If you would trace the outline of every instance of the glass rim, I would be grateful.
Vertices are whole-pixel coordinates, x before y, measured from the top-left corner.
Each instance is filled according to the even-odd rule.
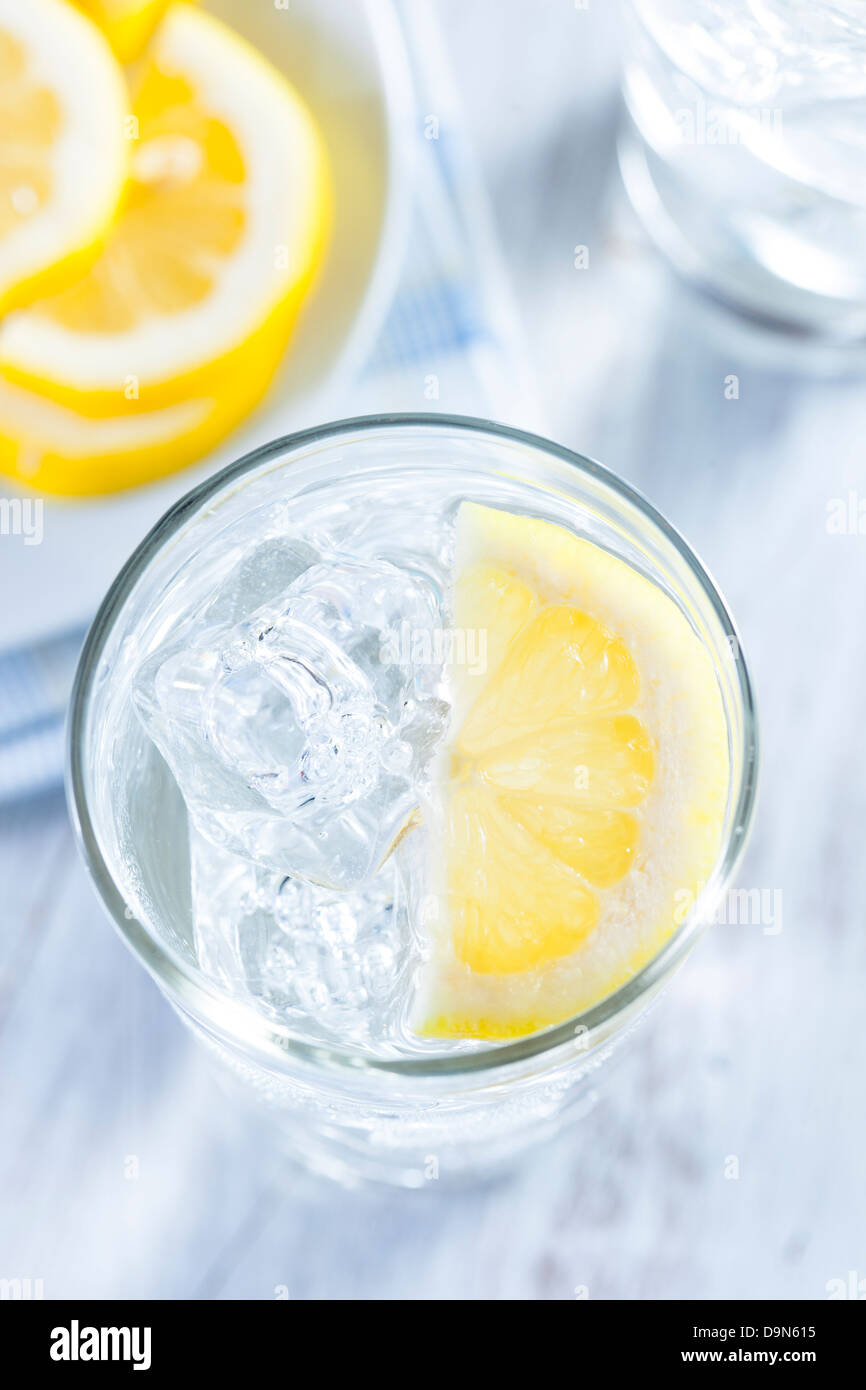
[[[757,789],[758,731],[754,692],[735,624],[722,596],[704,565],[676,528],[635,488],[599,463],[543,436],[479,417],[429,412],[404,412],[349,417],[288,434],[256,448],[205,479],[172,505],[138,544],[110,586],[87,633],[74,678],[67,722],[66,788],[70,814],[78,844],[96,892],[119,934],[172,1001],[211,1032],[243,1047],[253,1046],[277,1067],[291,1061],[415,1077],[438,1077],[496,1070],[552,1052],[612,1022],[661,983],[690,950],[707,923],[693,908],[664,944],[632,977],[594,1004],[565,1021],[523,1038],[453,1055],[402,1057],[364,1055],[349,1048],[297,1038],[288,1026],[269,1021],[249,1005],[228,997],[192,963],[175,953],[129,913],[127,901],[103,855],[88,804],[83,754],[91,690],[106,642],[127,601],[152,560],[192,515],[219,493],[277,457],[348,434],[394,429],[449,430],[511,441],[574,467],[642,514],[682,558],[724,630],[737,641],[736,686],[742,717],[741,773],[732,808],[731,823],[712,877],[720,893],[739,863],[751,825]],[[227,1033],[227,1019],[239,1027]]]

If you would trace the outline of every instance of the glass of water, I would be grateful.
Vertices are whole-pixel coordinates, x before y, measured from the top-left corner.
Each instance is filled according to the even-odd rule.
[[[855,0],[626,0],[627,36],[624,89],[628,118],[620,145],[620,163],[629,196],[652,236],[680,270],[726,301],[758,318],[831,340],[854,341],[866,336],[866,6]]]
[[[465,501],[551,521],[596,543],[671,596],[706,651],[718,685],[731,765],[720,850],[702,903],[713,905],[740,855],[754,800],[756,734],[748,674],[724,604],[695,555],[648,503],[604,469],[560,447],[504,427],[450,417],[396,416],[340,422],[275,442],[209,479],[171,510],[140,546],[114,583],[87,638],[74,690],[70,726],[69,796],[83,854],[112,921],[241,1096],[267,1111],[286,1152],[317,1170],[348,1181],[377,1179],[412,1187],[486,1171],[512,1159],[592,1104],[595,1071],[630,1029],[693,945],[709,913],[691,910],[654,957],[609,995],[558,1026],[502,1042],[417,1036],[406,1020],[419,946],[398,879],[387,874],[419,787],[411,750],[429,749],[441,735],[447,711],[425,674],[409,698],[403,665],[377,666],[381,634],[431,621],[443,599],[455,513]],[[262,619],[263,601],[289,591],[294,596],[290,628]],[[363,700],[364,671],[377,683],[377,713],[372,722]],[[286,698],[304,712],[305,742],[286,713]],[[339,737],[331,729],[335,708],[345,717]]]

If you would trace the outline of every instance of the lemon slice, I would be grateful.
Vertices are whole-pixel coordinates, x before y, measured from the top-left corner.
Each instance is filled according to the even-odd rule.
[[[93,256],[117,208],[127,172],[128,148],[123,127],[129,104],[124,80],[105,40],[92,23],[61,0],[0,0],[0,312],[59,287],[79,275],[86,259]]]
[[[289,83],[249,45],[216,19],[184,3],[169,6],[146,56],[136,102],[130,194],[100,257],[81,280],[60,294],[9,316],[0,333],[0,367],[7,379],[94,417],[158,408],[210,392],[237,371],[257,374],[276,337],[285,344],[323,248],[328,204],[325,158],[315,125]]]
[[[682,918],[683,894],[695,896],[716,865],[730,781],[727,729],[721,697],[709,654],[673,600],[622,560],[555,524],[464,502],[458,515],[453,624],[487,658],[452,670],[452,731],[441,761],[430,839],[435,891],[424,906],[431,950],[416,1010],[416,1030],[427,1036],[491,1039],[518,1037],[565,1020],[610,993],[652,957]]]
[[[106,35],[120,62],[127,63],[139,57],[170,0],[75,0],[79,7],[95,21]]]
[[[0,471],[41,492],[71,497],[113,492],[155,479],[194,462],[213,448],[251,411],[267,388],[273,367],[255,375],[241,374],[237,381],[211,394],[195,397],[150,411],[127,413],[97,419],[89,418],[26,390],[0,381]]]

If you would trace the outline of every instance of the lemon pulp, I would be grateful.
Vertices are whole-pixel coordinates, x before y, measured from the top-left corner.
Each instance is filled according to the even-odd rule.
[[[79,7],[96,22],[106,35],[120,62],[129,63],[138,58],[152,34],[170,0],[75,0]]]
[[[326,159],[315,123],[289,82],[244,40],[213,17],[183,2],[168,7],[145,56],[128,125],[131,175],[125,200],[99,258],[75,284],[8,317],[0,331],[0,366],[7,380],[95,418],[153,409],[212,391],[217,383],[231,391],[235,370],[256,371],[284,348],[324,250],[329,223],[329,183]]]
[[[423,1035],[496,1039],[521,1036],[566,1019],[616,988],[650,958],[677,925],[678,893],[699,889],[713,869],[721,838],[728,783],[727,726],[710,656],[675,602],[623,560],[553,523],[464,503],[459,513],[453,608],[455,629],[473,634],[486,660],[452,672],[453,728],[440,763],[437,804],[428,829],[435,892],[428,918],[431,949],[415,1023]]]
[[[72,282],[8,315],[0,329],[0,365],[5,411],[0,429],[0,469],[48,491],[77,495],[132,486],[192,462],[242,419],[263,394],[281,360],[325,249],[330,214],[327,162],[315,124],[291,85],[238,35],[209,15],[185,3],[140,7],[148,22],[165,12],[139,67],[134,108],[115,123],[129,154],[129,179],[123,203],[95,259]],[[108,53],[104,39],[87,19],[70,10],[74,22]],[[135,7],[114,5],[111,12],[131,14]]]

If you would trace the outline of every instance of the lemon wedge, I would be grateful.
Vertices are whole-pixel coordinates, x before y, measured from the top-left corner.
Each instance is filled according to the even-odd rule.
[[[130,63],[139,57],[170,0],[75,0],[79,7],[95,21],[106,35],[118,59],[123,63]]]
[[[146,411],[215,393],[238,372],[257,375],[270,357],[275,342],[285,345],[323,251],[328,217],[328,181],[324,151],[313,120],[289,83],[253,48],[216,19],[186,3],[170,5],[145,56],[134,109],[130,191],[103,252],[85,275],[64,291],[9,316],[0,331],[0,369],[7,380],[94,418]]]
[[[439,764],[437,805],[430,816],[429,841],[435,888],[424,915],[432,947],[416,1010],[416,1029],[425,1036],[494,1039],[517,1038],[565,1020],[612,992],[655,954],[681,919],[682,893],[696,894],[713,870],[720,847],[729,783],[728,737],[722,699],[709,654],[674,601],[623,560],[556,524],[464,502],[458,515],[453,608],[455,630],[469,635],[486,659],[452,669],[452,732]]]
[[[0,312],[57,289],[79,275],[88,258],[94,256],[117,208],[126,176],[129,155],[123,123],[128,111],[128,97],[123,77],[103,36],[89,20],[61,0],[0,0]]]

